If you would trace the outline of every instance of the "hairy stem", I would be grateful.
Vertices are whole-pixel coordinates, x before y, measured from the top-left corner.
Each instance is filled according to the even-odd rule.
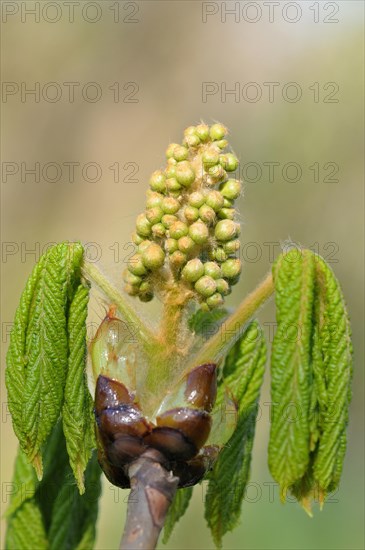
[[[126,524],[120,546],[120,550],[130,550],[134,549],[153,550],[157,544],[160,532],[164,524],[167,512],[176,492],[179,480],[163,467],[164,457],[156,449],[149,449],[129,466],[129,475],[131,482],[131,492],[129,496]]]
[[[185,371],[189,371],[192,367],[208,361],[213,361],[217,362],[223,358],[228,351],[241,335],[243,326],[253,315],[256,311],[274,292],[274,284],[271,271],[254,291],[249,294],[241,303],[237,309],[223,324],[220,330],[210,339],[203,346],[187,367]]]
[[[156,339],[153,333],[140,318],[135,310],[125,301],[123,297],[113,285],[109,282],[95,265],[88,262],[84,262],[82,269],[84,277],[91,282],[95,283],[112,302],[123,316],[123,320],[129,323],[135,329],[133,331],[146,351],[151,350],[156,343]]]

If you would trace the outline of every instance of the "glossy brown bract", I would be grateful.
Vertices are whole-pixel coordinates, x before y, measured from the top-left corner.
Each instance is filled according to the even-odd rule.
[[[165,459],[164,467],[180,478],[179,487],[191,486],[201,480],[207,470],[211,467],[216,451],[213,447],[203,447],[209,436],[212,420],[209,413],[214,403],[216,392],[216,365],[207,364],[196,368],[188,375],[185,394],[186,401],[189,406],[173,408],[162,413],[156,418],[156,425],[145,418],[135,398],[122,383],[102,375],[98,376],[95,395],[95,412],[99,462],[105,474],[111,483],[123,488],[129,488],[128,466],[149,448],[157,449]]]

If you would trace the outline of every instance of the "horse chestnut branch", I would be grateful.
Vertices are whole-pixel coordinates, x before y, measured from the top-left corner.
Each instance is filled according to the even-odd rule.
[[[241,183],[227,175],[238,167],[237,157],[225,152],[227,131],[220,123],[187,128],[182,144],[170,144],[167,150],[167,167],[152,173],[145,212],[138,216],[133,240],[137,248],[124,273],[126,293],[145,302],[157,296],[162,306],[158,326],[148,325],[139,311],[85,257],[81,243],[62,243],[50,248],[35,267],[19,302],[7,357],[7,384],[14,426],[22,451],[16,462],[15,480],[35,478],[29,459],[37,469],[39,479],[30,498],[21,503],[18,494],[12,499],[8,533],[9,548],[44,547],[45,541],[53,547],[54,522],[64,522],[65,503],[62,488],[72,470],[82,493],[100,473],[93,455],[95,430],[99,464],[110,482],[122,488],[132,488],[121,549],[155,548],[172,501],[166,533],[186,509],[192,491],[188,489],[210,474],[205,504],[206,518],[216,544],[220,547],[223,535],[237,524],[249,476],[256,417],[266,360],[266,346],[257,322],[247,324],[260,306],[276,291],[277,330],[272,344],[271,385],[273,408],[269,447],[269,468],[279,485],[283,500],[291,492],[310,514],[312,500],[318,492],[320,504],[339,484],[345,451],[352,373],[351,329],[341,288],[330,267],[313,252],[292,247],[280,255],[272,270],[230,315],[220,308],[241,274],[241,262],[235,257],[239,247],[239,227],[234,202],[241,192]],[[89,348],[95,384],[94,411],[85,375],[86,325],[90,281],[97,285],[112,303]],[[52,521],[43,522],[44,506],[41,502],[42,452],[48,469],[62,453],[70,462],[58,482],[60,489],[52,510]],[[78,526],[81,543],[89,540],[89,521],[94,522],[95,506],[91,510],[88,500],[81,496],[78,507],[91,517]],[[284,412],[290,404],[300,411],[300,422],[289,422]],[[298,339],[286,339],[288,325],[300,328]],[[219,329],[206,339],[202,320]],[[28,545],[28,524],[38,524]],[[79,520],[72,517],[66,521],[72,532]],[[333,402],[337,404],[334,421],[330,413]],[[56,434],[56,443],[48,444]]]

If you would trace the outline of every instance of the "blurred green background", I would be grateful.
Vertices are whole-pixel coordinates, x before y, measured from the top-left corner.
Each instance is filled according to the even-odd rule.
[[[326,258],[341,281],[352,320],[355,354],[355,370],[348,449],[341,486],[320,514],[317,506],[312,520],[295,503],[281,504],[266,463],[269,426],[269,390],[266,376],[254,450],[252,474],[239,528],[224,538],[224,549],[364,549],[363,340],[363,95],[363,3],[358,1],[324,2],[280,2],[273,13],[266,3],[151,1],[138,2],[75,2],[73,16],[65,2],[42,2],[38,17],[27,12],[35,2],[3,2],[3,60],[2,147],[3,166],[2,189],[2,389],[9,329],[22,288],[40,252],[50,242],[79,239],[87,244],[88,255],[121,287],[121,273],[131,249],[129,242],[136,214],[143,209],[148,175],[164,163],[164,150],[170,141],[181,141],[184,127],[200,122],[222,121],[229,128],[231,145],[240,158],[246,194],[240,201],[244,269],[241,281],[228,301],[233,307],[265,274],[287,238],[317,251]],[[116,549],[124,521],[127,492],[115,489],[105,480],[98,524],[97,550]],[[166,548],[183,549],[214,548],[203,517],[204,484],[195,489],[193,504],[175,531]],[[2,506],[6,508],[16,443],[2,390],[1,454]],[[270,340],[275,314],[272,302],[258,315]],[[102,318],[106,302],[95,296],[90,317],[91,329]],[[33,168],[39,162],[39,181],[25,170]],[[150,304],[144,309],[151,317],[155,310]],[[272,177],[268,163],[277,163]],[[202,96],[208,82],[211,95]],[[239,96],[224,93],[235,88]],[[234,16],[223,12],[236,7]],[[37,95],[24,93],[33,87]],[[73,179],[69,163],[75,163]]]

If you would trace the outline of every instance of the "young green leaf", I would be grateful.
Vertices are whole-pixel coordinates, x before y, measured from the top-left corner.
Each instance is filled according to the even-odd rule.
[[[195,312],[188,320],[188,325],[189,329],[197,334],[202,336],[207,339],[216,333],[222,323],[229,313],[227,309],[223,308],[219,308],[211,311],[207,311],[200,309]]]
[[[5,517],[9,517],[15,513],[25,501],[32,499],[36,491],[37,485],[37,477],[33,466],[28,462],[26,457],[23,452],[19,449],[15,462],[14,473],[12,483],[13,490],[11,494],[11,498],[10,503],[5,513]]]
[[[10,410],[12,414],[14,428],[22,449],[35,467],[39,478],[42,476],[42,460],[40,450],[58,419],[61,410],[68,365],[67,307],[80,275],[80,266],[83,255],[83,249],[80,243],[62,243],[49,249],[34,269],[23,293],[15,318],[7,360],[7,373],[6,378]]]
[[[272,408],[269,450],[269,466],[274,479],[280,484],[282,497],[284,497],[288,488],[305,474],[309,461],[309,450],[310,426],[309,413],[311,398],[311,349],[313,322],[314,260],[314,256],[310,251],[293,249],[286,254],[280,256],[273,268],[273,274],[276,292],[277,328],[272,347],[271,364],[271,388]]]
[[[11,333],[10,343],[7,354],[6,384],[8,393],[8,401],[9,407],[12,417],[14,431],[23,447],[26,442],[26,435],[23,428],[23,408],[27,361],[26,350],[26,338],[31,306],[34,299],[34,294],[45,263],[45,256],[42,256],[34,268],[27,282],[24,290],[21,296],[20,302],[15,315],[14,324]]]
[[[266,357],[266,344],[262,333],[257,322],[252,322],[227,356],[223,371],[223,381],[220,387],[217,403],[218,408],[222,404],[224,392],[229,391],[237,405],[238,421],[235,431],[227,443],[220,452],[209,477],[209,482],[205,505],[205,516],[215,542],[219,548],[224,534],[235,527],[238,522],[250,471],[251,456],[254,438],[259,395],[262,383]]]
[[[48,545],[42,517],[41,513],[34,499],[27,501],[10,517],[6,537],[5,546],[7,550],[48,550]]]
[[[7,513],[9,518],[6,539],[6,548],[10,550],[58,549],[73,550],[77,548],[85,550],[93,547],[95,536],[95,529],[100,491],[100,478],[101,472],[95,453],[88,464],[85,474],[85,482],[86,490],[84,495],[80,496],[77,487],[72,481],[72,471],[70,466],[61,422],[57,422],[43,450],[44,466],[44,475],[42,481],[38,482],[33,466],[28,462],[24,453],[20,450],[16,461],[13,481],[14,491]]]
[[[330,268],[326,264],[322,258],[318,258],[316,265],[317,299],[319,304],[316,322],[316,330],[319,347],[321,368],[314,369],[314,374],[317,392],[320,396],[319,403],[320,439],[317,453],[315,457],[313,467],[314,477],[319,487],[320,492],[324,495],[329,491],[333,491],[338,485],[342,469],[343,461],[346,449],[346,429],[348,422],[348,410],[351,397],[352,357],[351,329],[343,296],[338,282]]]
[[[163,543],[167,543],[171,535],[175,525],[185,513],[189,505],[193,492],[193,487],[187,487],[185,488],[178,489],[173,500],[168,512],[167,516],[165,520],[163,538]]]
[[[311,515],[311,499],[317,496],[322,504],[326,495],[338,486],[346,448],[346,429],[348,421],[348,409],[351,397],[352,359],[351,330],[345,304],[340,287],[333,273],[323,259],[305,250],[300,253],[293,251],[281,256],[274,267],[274,275],[277,298],[278,329],[273,343],[272,366],[272,394],[274,403],[269,450],[269,464],[274,477],[282,486],[282,496],[288,488],[300,502],[306,511]],[[297,338],[283,338],[283,327],[295,326],[297,322]],[[295,406],[296,418],[292,419],[288,413],[289,408]],[[274,405],[280,403],[280,408]]]
[[[69,467],[65,469],[64,479],[54,503],[51,524],[48,532],[49,546],[49,550],[57,550],[61,548],[67,550],[73,550],[80,545],[82,546],[88,544],[88,548],[92,547],[95,537],[95,527],[98,510],[98,500],[101,492],[100,475],[101,471],[97,461],[96,453],[94,453],[85,471],[85,493],[81,496],[76,486],[69,481],[70,471]]]
[[[77,289],[70,305],[68,316],[68,340],[69,344],[68,363],[68,369],[64,394],[64,401],[62,410],[63,426],[71,466],[75,476],[81,495],[85,490],[84,485],[83,474],[92,452],[95,447],[93,403],[87,384],[86,370],[86,328],[87,308],[89,297],[89,288],[81,283]]]

